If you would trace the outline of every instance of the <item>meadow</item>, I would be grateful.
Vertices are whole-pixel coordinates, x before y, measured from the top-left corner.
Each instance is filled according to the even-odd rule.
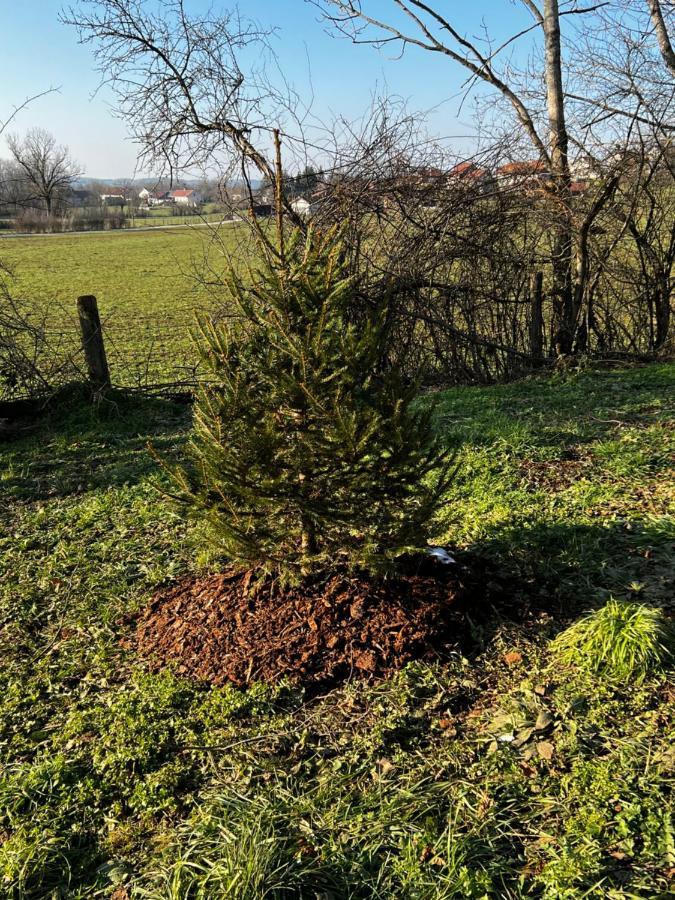
[[[222,294],[204,284],[204,275],[213,282],[213,274],[221,271],[230,255],[238,257],[241,228],[227,222],[215,230],[202,226],[160,229],[149,231],[113,231],[102,234],[77,234],[5,238],[0,241],[0,259],[13,270],[12,293],[46,316],[55,352],[69,352],[77,338],[76,297],[85,293],[97,296],[113,380],[118,385],[131,385],[150,382],[180,380],[188,371],[196,358],[188,335],[196,310],[215,309],[222,300]]]
[[[164,477],[145,446],[149,439],[166,458],[180,458],[189,427],[190,407],[114,392],[96,407],[75,392],[25,436],[0,444],[0,693],[0,894],[12,900],[107,897],[182,900],[186,898],[398,898],[420,900],[539,897],[548,900],[663,898],[671,895],[675,853],[672,813],[674,694],[667,670],[652,667],[642,680],[592,672],[557,655],[551,641],[584,611],[615,598],[673,612],[675,577],[675,365],[665,363],[615,370],[588,369],[496,387],[451,389],[438,394],[438,428],[459,453],[460,468],[437,524],[437,540],[456,549],[457,563],[486,570],[486,601],[469,610],[468,627],[451,658],[432,664],[413,664],[381,684],[353,681],[311,701],[290,685],[212,688],[167,671],[151,675],[123,640],[134,628],[129,616],[148,603],[155,589],[183,574],[216,567],[158,490]],[[170,234],[128,244],[125,235],[104,238],[115,248],[122,291],[88,262],[70,284],[58,253],[51,276],[64,292],[99,291],[105,309],[126,302],[144,259],[140,246],[189,257],[191,236]],[[176,268],[165,294],[152,301],[165,310],[179,293]],[[112,256],[99,244],[99,265],[112,271]],[[82,246],[78,237],[68,244],[72,260]]]

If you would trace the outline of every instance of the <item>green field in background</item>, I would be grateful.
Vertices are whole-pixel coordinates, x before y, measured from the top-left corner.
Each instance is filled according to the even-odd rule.
[[[81,294],[95,294],[104,326],[113,379],[118,385],[178,379],[195,357],[188,332],[196,311],[217,308],[223,295],[217,288],[206,289],[197,278],[209,268],[209,282],[227,266],[228,257],[236,259],[246,252],[236,247],[244,235],[241,227],[227,224],[216,231],[203,226],[139,232],[121,231],[99,234],[78,234],[8,238],[0,241],[0,259],[14,271],[10,292],[41,316],[46,309],[50,327],[55,332],[75,335],[77,326],[76,299]]]

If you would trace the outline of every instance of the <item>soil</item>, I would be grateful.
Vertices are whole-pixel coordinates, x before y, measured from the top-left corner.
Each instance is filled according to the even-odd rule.
[[[461,610],[469,599],[474,606],[478,592],[486,593],[483,584],[460,567],[426,563],[396,578],[377,582],[365,577],[337,575],[326,581],[283,590],[270,583],[254,586],[250,576],[232,571],[199,579],[187,578],[157,592],[150,605],[137,616],[135,634],[125,642],[145,658],[152,671],[169,665],[180,674],[220,686],[228,682],[240,685],[259,680],[274,682],[284,678],[311,690],[333,686],[356,676],[372,680],[386,676],[415,659],[432,659],[456,648],[466,628]]]
[[[526,486],[532,489],[543,489],[555,492],[566,490],[579,480],[590,475],[594,464],[590,454],[583,454],[571,448],[560,458],[552,460],[524,460],[520,466]]]

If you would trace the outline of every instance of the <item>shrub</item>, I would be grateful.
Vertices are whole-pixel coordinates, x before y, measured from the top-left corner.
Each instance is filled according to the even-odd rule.
[[[324,234],[311,229],[306,237],[296,230],[281,250],[259,234],[261,266],[244,277],[232,269],[226,279],[238,326],[202,320],[196,339],[212,380],[203,388],[196,404],[190,449],[191,465],[174,473],[178,499],[192,517],[205,524],[211,542],[239,566],[297,581],[300,577],[342,565],[378,573],[389,571],[397,555],[425,544],[431,519],[451,476],[451,456],[434,435],[432,404],[417,404],[418,384],[406,383],[397,369],[385,365],[386,310],[361,308],[358,325],[350,316],[357,304],[357,284],[349,274],[340,231],[334,228]]]
[[[561,662],[581,667],[592,673],[603,674],[616,679],[641,681],[650,673],[661,669],[672,656],[672,634],[661,610],[637,603],[622,602],[612,599],[604,606],[589,613],[576,622],[553,641],[554,656]]]

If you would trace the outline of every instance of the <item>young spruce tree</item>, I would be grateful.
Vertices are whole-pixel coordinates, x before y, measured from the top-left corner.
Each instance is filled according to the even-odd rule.
[[[396,369],[382,366],[386,336],[383,310],[363,314],[357,326],[351,319],[357,283],[348,271],[341,229],[321,232],[310,228],[306,236],[296,230],[277,248],[260,235],[260,266],[243,276],[231,269],[226,284],[237,315],[233,325],[201,320],[196,340],[210,375],[197,400],[189,449],[190,465],[176,472],[177,494],[190,516],[203,523],[213,544],[239,566],[292,581],[344,567],[381,575],[392,570],[397,555],[425,546],[431,518],[451,477],[452,458],[435,437],[430,406],[415,403],[418,385],[407,384]]]

